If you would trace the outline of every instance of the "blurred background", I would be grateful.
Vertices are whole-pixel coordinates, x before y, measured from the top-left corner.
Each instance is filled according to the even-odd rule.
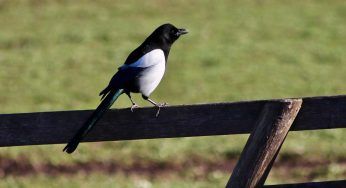
[[[170,54],[168,68],[164,79],[152,96],[155,100],[167,102],[172,105],[293,97],[346,94],[346,2],[341,0],[330,0],[276,1],[272,0],[252,1],[228,1],[186,0],[166,1],[159,0],[139,1],[76,0],[72,1],[18,0],[0,0],[0,113],[12,113],[88,109],[94,109],[99,103],[98,92],[107,85],[109,80],[131,51],[136,47],[159,25],[170,22],[179,27],[189,28],[190,32],[175,43]],[[78,151],[71,156],[62,152],[63,145],[28,146],[0,148],[0,187],[142,187],[224,187],[244,145],[248,135],[149,140],[81,144]],[[339,130],[290,132],[266,184],[339,179],[344,179],[346,175],[346,130]],[[130,107],[130,101],[123,95],[112,108]],[[135,99],[142,106],[151,106],[136,94]]]

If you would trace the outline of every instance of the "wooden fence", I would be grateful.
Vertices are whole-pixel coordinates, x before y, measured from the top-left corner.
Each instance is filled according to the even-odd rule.
[[[297,184],[269,185],[264,185],[266,179],[285,139],[288,131],[298,131],[323,129],[346,128],[346,96],[326,96],[297,99],[283,99],[210,104],[186,105],[166,107],[161,110],[159,117],[155,118],[156,108],[140,108],[131,113],[129,109],[115,109],[109,110],[90,133],[85,140],[87,142],[163,138],[222,135],[251,133],[238,162],[226,186],[238,188],[249,187],[271,187],[276,188],[309,187],[346,187],[346,180],[319,182],[313,182]],[[12,146],[66,143],[73,135],[93,110],[46,112],[13,114],[0,114],[0,146]]]

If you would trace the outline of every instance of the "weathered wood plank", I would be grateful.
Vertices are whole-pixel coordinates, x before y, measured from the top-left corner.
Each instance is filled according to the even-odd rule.
[[[282,100],[280,104],[279,102],[265,104],[256,124],[241,154],[239,161],[235,167],[226,187],[229,188],[258,188],[263,186],[265,177],[269,171],[277,153],[281,147],[292,124],[301,107],[302,101],[301,99],[294,99],[292,100],[288,99],[286,100]]]
[[[132,114],[129,109],[116,109],[108,111],[85,140],[88,141],[99,141],[122,140],[180,137],[220,135],[237,134],[250,133],[262,108],[265,103],[279,101],[277,100],[265,100],[261,101],[255,101],[228,103],[173,106],[162,109],[159,117],[155,119],[156,108],[143,108],[137,109]],[[33,113],[11,114],[0,114],[0,146],[32,145],[41,144],[51,144],[66,143],[69,139],[82,124],[91,112],[89,109],[84,111],[43,112]],[[304,130],[338,128],[346,128],[346,96],[332,96],[330,97],[324,97],[304,98],[303,102],[303,106],[291,129],[292,130]]]
[[[272,185],[267,185],[263,187],[266,188],[346,188],[346,180],[337,180],[339,181],[334,181],[316,182],[300,183],[294,184],[290,184]]]

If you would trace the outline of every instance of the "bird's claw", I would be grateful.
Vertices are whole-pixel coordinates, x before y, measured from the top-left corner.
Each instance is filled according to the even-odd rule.
[[[156,117],[158,117],[160,112],[161,107],[164,107],[168,105],[165,101],[164,103],[160,103],[157,105],[158,109],[156,115]]]
[[[133,104],[131,107],[131,112],[135,112],[134,111],[135,108],[139,108],[140,107],[136,104]]]

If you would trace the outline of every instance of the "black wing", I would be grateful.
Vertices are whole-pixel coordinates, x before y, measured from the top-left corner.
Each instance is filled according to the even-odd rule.
[[[127,65],[120,67],[117,73],[114,75],[106,88],[100,92],[101,100],[112,90],[123,89],[127,89],[133,85],[133,83],[134,79],[146,68],[140,67],[134,67],[126,66]]]

